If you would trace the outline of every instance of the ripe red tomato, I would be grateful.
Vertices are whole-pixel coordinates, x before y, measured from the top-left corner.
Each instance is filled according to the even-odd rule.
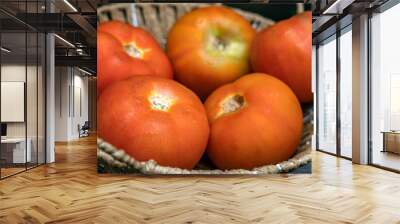
[[[140,60],[132,59],[123,49],[120,43],[112,36],[106,33],[98,31],[97,34],[97,43],[98,47],[97,60],[98,82],[98,97],[105,87],[116,81],[120,80],[125,79],[134,75],[150,75],[154,74],[153,70],[147,65]]]
[[[147,161],[153,158],[159,165],[189,169],[192,169],[200,159],[206,148],[209,135],[209,128],[205,110],[199,98],[190,90],[173,80],[151,76],[135,76],[128,79],[116,82],[104,90],[98,101],[98,135],[115,146],[125,150],[127,154],[140,161]]]
[[[311,89],[311,82],[312,77],[311,73],[312,47],[312,29],[311,12],[307,12],[297,15],[289,19],[281,21],[274,25],[265,29],[258,33],[254,39],[251,50],[251,62],[253,70],[256,72],[266,73],[274,76],[285,82],[295,93],[301,102],[306,103],[312,101],[313,97]]]
[[[219,6],[212,6],[198,9],[186,14],[177,21],[168,34],[167,47],[167,53],[174,67],[176,79],[195,92],[203,99],[204,99],[214,90],[221,85],[231,82],[250,71],[249,57],[249,53],[251,42],[255,34],[255,31],[247,20],[233,10]]]
[[[214,91],[206,100],[205,105],[210,125],[210,137],[207,152],[210,158],[217,167],[221,169],[236,169],[240,168],[247,169],[269,164],[275,164],[289,159],[294,153],[301,139],[303,123],[303,117],[301,107],[299,102],[295,95],[289,87],[281,81],[271,76],[264,74],[257,73],[246,75],[234,82],[223,86]]]
[[[153,37],[145,31],[139,28],[132,27],[131,25],[117,21],[111,21],[100,24],[98,28],[98,38],[97,42],[98,50],[98,59],[97,63],[98,69],[98,89],[100,94],[103,91],[105,87],[116,81],[124,79],[131,76],[140,75],[152,75],[160,77],[169,78],[173,77],[172,67],[167,57]]]

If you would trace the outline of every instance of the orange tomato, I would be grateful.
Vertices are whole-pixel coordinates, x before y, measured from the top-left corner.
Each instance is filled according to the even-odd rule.
[[[111,21],[109,22],[101,23],[98,28],[98,38],[97,42],[98,50],[98,89],[100,94],[103,91],[105,87],[116,81],[137,75],[152,75],[167,78],[173,78],[173,73],[171,64],[161,48],[152,36],[148,33],[140,28],[136,28],[128,24],[117,21]]]
[[[248,21],[233,10],[219,6],[212,6],[198,9],[186,14],[177,21],[168,34],[167,47],[167,53],[174,67],[176,79],[195,92],[204,100],[213,90],[222,85],[233,81],[250,71],[249,57],[249,53],[251,42],[255,34],[255,32]]]
[[[125,150],[127,154],[140,161],[147,161],[153,158],[159,165],[189,169],[192,169],[200,159],[206,148],[209,134],[209,127],[205,110],[199,98],[190,90],[173,80],[151,76],[135,76],[128,79],[116,82],[104,90],[98,101],[98,135],[115,146]]]
[[[264,74],[256,73],[254,74],[246,75],[234,82],[223,86],[214,91],[206,100],[205,105],[210,125],[210,137],[207,152],[209,157],[218,168],[223,169],[236,169],[240,168],[247,169],[269,164],[275,164],[289,159],[294,153],[301,139],[303,123],[303,117],[301,107],[295,95],[289,87],[281,81],[271,76]]]
[[[281,21],[274,25],[265,29],[258,33],[254,39],[251,50],[251,62],[253,70],[256,72],[266,73],[274,76],[285,82],[295,93],[301,102],[306,103],[312,101],[313,97],[311,89],[311,85],[312,35],[312,29],[311,12],[307,12],[297,15],[289,19]]]

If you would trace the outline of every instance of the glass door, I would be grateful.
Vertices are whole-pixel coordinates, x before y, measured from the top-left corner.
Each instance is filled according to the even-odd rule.
[[[3,50],[1,52],[1,104],[1,127],[2,131],[1,142],[1,174],[3,178],[26,170],[27,163],[31,162],[31,153],[27,139],[26,95],[27,91],[27,87],[26,83],[27,77],[27,36],[25,30],[9,32],[2,32],[1,37],[1,46]]]
[[[0,17],[3,21],[7,20],[7,23],[0,22],[0,69],[0,90],[1,95],[0,100],[1,103],[0,108],[1,138],[0,151],[0,177],[1,179],[37,166],[45,162],[45,63],[46,56],[45,49],[46,40],[44,34],[25,23],[15,18],[10,14],[0,12]],[[0,7],[6,7],[11,10],[15,10],[20,16],[27,15],[26,13],[43,13],[43,9],[44,1],[8,1],[6,2],[0,1]]]
[[[45,159],[44,132],[44,120],[45,106],[44,102],[45,96],[44,97],[45,90],[43,68],[45,64],[45,35],[34,28],[27,27],[27,95],[27,150],[31,152],[31,160],[27,164],[28,169],[44,163]],[[27,12],[35,14],[44,12],[42,6],[45,5],[43,1],[33,1],[31,2],[27,2]],[[34,19],[38,19],[38,17],[34,17]]]

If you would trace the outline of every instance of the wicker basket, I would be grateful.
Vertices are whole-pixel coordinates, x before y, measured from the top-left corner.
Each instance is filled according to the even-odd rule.
[[[187,170],[176,168],[159,166],[156,162],[152,160],[145,162],[138,161],[126,154],[123,149],[118,149],[98,137],[97,145],[98,165],[98,172],[105,172],[135,173],[144,174],[217,174],[271,174],[284,172],[288,172],[300,166],[311,162],[311,139],[313,128],[312,122],[313,116],[313,110],[311,105],[303,106],[304,120],[304,129],[301,143],[298,148],[295,155],[290,159],[275,165],[268,165],[248,170],[241,169],[235,170],[224,170],[212,169],[212,164],[205,162],[201,162],[194,170]],[[116,3],[102,6],[98,8],[98,19],[100,23],[105,21],[116,20],[127,22],[135,26],[141,27],[149,32],[153,35],[163,48],[165,47],[168,31],[172,27],[176,20],[186,13],[200,7],[208,6],[210,4],[203,4],[187,3],[183,4],[165,3]],[[274,22],[257,14],[237,9],[234,10],[246,18],[257,31],[274,23]]]

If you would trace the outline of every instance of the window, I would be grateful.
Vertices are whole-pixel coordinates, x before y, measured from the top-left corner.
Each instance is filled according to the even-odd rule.
[[[336,36],[333,36],[319,46],[318,51],[318,114],[318,149],[324,151],[332,153],[336,153],[336,73]]]
[[[371,85],[370,112],[371,128],[370,132],[372,144],[371,153],[371,161],[373,164],[397,170],[400,170],[400,82],[400,65],[399,61],[400,43],[400,33],[397,27],[400,20],[400,6],[399,4],[379,14],[374,15],[371,19],[371,67]]]
[[[351,25],[342,31],[340,38],[340,98],[340,154],[345,157],[352,158],[352,38]]]
[[[318,91],[317,96],[318,100],[317,104],[318,128],[318,150],[336,154],[338,149],[341,157],[352,158],[352,33],[351,24],[339,32],[340,36],[334,35],[321,43],[318,48]],[[338,126],[336,122],[340,122]],[[337,105],[338,101],[341,104]],[[339,55],[339,61],[337,57]]]

